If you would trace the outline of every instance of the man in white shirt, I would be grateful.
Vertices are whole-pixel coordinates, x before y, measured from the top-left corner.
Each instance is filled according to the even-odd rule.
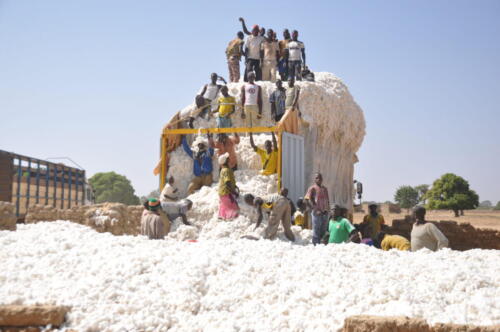
[[[244,82],[248,81],[248,74],[251,72],[255,72],[256,76],[256,80],[261,80],[262,71],[261,70],[261,44],[265,38],[259,35],[259,26],[255,25],[252,30],[252,35],[248,37],[245,43],[246,68],[244,78]]]
[[[243,106],[243,110],[241,116],[245,121],[247,127],[251,127],[259,125],[262,114],[262,96],[261,87],[255,83],[255,78],[256,76],[254,72],[250,72],[248,75],[248,82],[243,85],[241,89],[241,101]]]
[[[211,73],[211,83],[204,85],[200,93],[196,96],[195,101],[197,108],[203,108],[198,115],[201,117],[205,117],[206,114],[210,119],[211,114],[210,110],[212,111],[218,107],[215,105],[214,101],[216,101],[217,97],[222,85],[217,84],[217,81],[220,80],[227,84],[224,78],[220,77],[215,73]]]
[[[174,177],[170,176],[167,183],[163,189],[160,196],[160,201],[161,203],[168,202],[174,202],[178,200],[179,198],[179,194],[178,190],[174,185]]]
[[[298,31],[294,30],[292,33],[292,39],[288,42],[286,50],[286,57],[288,60],[288,78],[296,78],[296,80],[302,80],[301,75],[302,65],[305,66],[306,62],[305,48],[303,43],[300,41],[298,41]]]

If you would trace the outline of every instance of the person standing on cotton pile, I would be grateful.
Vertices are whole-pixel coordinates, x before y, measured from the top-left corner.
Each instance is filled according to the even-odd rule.
[[[262,149],[256,146],[254,142],[252,133],[250,133],[250,145],[259,156],[261,160],[262,166],[261,175],[269,175],[276,174],[277,172],[278,156],[279,152],[277,143],[274,132],[272,132],[272,143],[269,139],[265,141],[265,150]]]
[[[218,135],[218,137],[214,147],[216,147],[218,156],[228,153],[229,154],[228,165],[233,171],[237,171],[237,156],[235,150],[235,146],[240,143],[240,139],[237,133],[230,137],[226,133],[222,133]]]
[[[288,64],[286,56],[286,51],[285,51],[288,45],[288,42],[291,40],[289,31],[288,29],[284,29],[283,34],[283,40],[279,41],[278,46],[279,44],[279,52],[280,58],[278,64],[278,69],[280,76],[282,80],[288,80]]]
[[[227,85],[223,85],[220,90],[222,95],[218,100],[218,108],[212,113],[218,113],[216,120],[217,128],[228,128],[232,127],[231,115],[235,112],[236,107],[236,99],[232,96],[229,95]]]
[[[395,249],[405,251],[409,251],[411,247],[410,243],[407,239],[402,236],[398,235],[390,235],[380,231],[374,239],[374,246],[385,251],[389,251],[391,249]]]
[[[295,241],[295,237],[291,229],[291,209],[289,201],[286,197],[280,194],[267,195],[263,197],[255,197],[251,194],[246,194],[244,197],[244,202],[256,208],[258,214],[258,218],[255,229],[259,227],[263,218],[262,210],[269,212],[268,225],[264,232],[264,239],[273,239],[276,237],[279,225],[281,223],[284,229],[285,236],[291,241]]]
[[[322,173],[317,173],[315,177],[315,182],[308,190],[304,199],[312,211],[311,215],[313,232],[312,243],[315,245],[320,243],[327,230],[329,206],[329,197],[327,188],[322,185],[323,181]]]
[[[368,206],[369,210],[369,214],[364,216],[361,226],[365,231],[362,233],[369,235],[370,238],[374,240],[376,236],[380,233],[382,227],[385,223],[384,217],[378,213],[378,204],[373,203]]]
[[[174,177],[170,176],[167,183],[164,187],[160,195],[160,202],[174,202],[178,200],[179,198],[178,187],[177,189],[174,185]]]
[[[297,109],[298,102],[300,94],[300,89],[299,87],[295,85],[295,79],[291,77],[288,81],[288,87],[286,90],[285,108],[286,110],[290,109],[295,110]]]
[[[425,219],[426,210],[423,206],[419,206],[414,209],[414,216],[416,221],[413,225],[411,233],[411,250],[416,251],[421,249],[426,248],[430,250],[435,251],[448,247],[449,242],[445,235],[432,223],[428,223]]]
[[[341,206],[336,204],[333,209],[332,217],[329,222],[328,231],[328,243],[336,243],[355,242],[359,243],[359,237],[356,229],[345,216],[348,210]]]
[[[261,87],[255,83],[255,77],[256,77],[254,72],[250,72],[248,75],[248,83],[245,83],[241,88],[241,102],[243,106],[241,116],[245,121],[247,127],[251,127],[258,126],[262,117],[262,94]]]
[[[267,33],[267,37],[261,44],[261,49],[262,69],[262,80],[267,81],[276,82],[276,77],[277,65],[279,57],[279,48],[278,44],[274,39],[274,31],[270,28]]]
[[[193,144],[196,148],[196,151],[193,151],[188,144],[185,136],[182,136],[182,144],[185,151],[193,160],[193,171],[194,177],[188,187],[188,195],[191,195],[195,191],[204,186],[211,186],[213,180],[212,173],[213,169],[212,160],[214,153],[213,142],[211,136],[207,134],[210,146],[208,147],[200,135],[195,140]]]
[[[255,25],[252,30],[252,34],[247,39],[245,43],[245,49],[244,53],[246,58],[246,68],[244,78],[245,83],[249,78],[249,74],[254,71],[256,75],[256,80],[262,80],[261,53],[261,44],[264,40],[264,37],[259,35],[259,26]]]
[[[269,98],[269,101],[271,105],[271,116],[274,121],[279,122],[283,116],[285,112],[286,98],[286,91],[283,87],[281,80],[276,80],[276,90],[272,92]]]
[[[145,212],[143,214],[141,218],[141,235],[147,236],[150,239],[164,239],[165,235],[169,232],[170,227],[170,223],[161,209],[160,201],[156,199],[152,198],[144,203]]]
[[[229,43],[226,49],[226,54],[228,65],[230,82],[238,82],[240,78],[240,63],[241,57],[244,53],[243,47],[244,43],[244,36],[243,32],[239,31],[236,38]]]
[[[238,204],[236,200],[239,194],[238,191],[238,187],[236,186],[236,182],[233,171],[229,165],[229,154],[227,152],[218,157],[218,162],[221,169],[219,177],[219,185],[218,190],[220,202],[219,203],[219,219],[230,220],[238,217],[239,209]]]
[[[301,80],[301,76],[302,66],[306,64],[306,57],[304,44],[300,41],[298,41],[298,36],[299,34],[297,30],[292,31],[292,38],[287,44],[285,51],[285,57],[288,62],[288,78],[296,78],[297,80]]]

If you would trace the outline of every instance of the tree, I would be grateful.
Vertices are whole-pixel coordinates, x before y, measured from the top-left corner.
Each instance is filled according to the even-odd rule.
[[[487,200],[480,202],[479,207],[486,208],[491,208],[493,206],[491,201]]]
[[[493,209],[496,210],[500,210],[500,201],[498,201],[496,205]]]
[[[154,189],[146,196],[141,196],[140,199],[141,202],[147,201],[150,198],[155,198],[159,199],[161,193],[159,189]]]
[[[452,173],[447,173],[433,183],[432,187],[425,196],[428,201],[428,209],[436,209],[453,210],[457,218],[461,211],[463,215],[463,210],[478,208],[479,202],[479,197],[474,190],[469,189],[469,183],[463,178]]]
[[[424,203],[425,205],[425,195],[428,191],[430,186],[426,184],[420,184],[422,185],[415,186],[414,189],[417,190],[418,194],[418,199],[419,203]]]
[[[129,205],[136,205],[140,203],[138,198],[134,193],[135,191],[130,182],[125,176],[112,172],[108,172],[104,173],[96,173],[88,180],[95,193],[96,203],[109,202],[117,202]]]
[[[408,209],[408,210],[418,204],[419,200],[419,195],[418,191],[414,188],[410,186],[406,185],[407,186],[400,186],[397,190],[395,194],[394,199],[400,206],[400,207]]]

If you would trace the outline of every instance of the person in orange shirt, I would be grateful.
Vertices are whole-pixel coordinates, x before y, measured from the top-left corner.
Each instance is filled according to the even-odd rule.
[[[235,151],[235,147],[240,141],[239,135],[236,133],[230,137],[226,133],[222,133],[218,135],[218,137],[215,146],[217,149],[217,156],[221,156],[227,152],[229,155],[228,165],[233,171],[237,171],[237,156]]]

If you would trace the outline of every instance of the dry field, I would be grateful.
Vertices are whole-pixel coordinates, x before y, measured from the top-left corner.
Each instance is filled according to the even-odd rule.
[[[454,217],[454,213],[451,211],[438,210],[436,211],[428,211],[426,218],[429,220],[436,221],[445,220],[469,223],[475,227],[480,228],[487,228],[500,230],[500,211],[484,210],[474,210],[464,211],[464,216]],[[403,210],[401,214],[383,214],[387,224],[391,225],[393,219],[404,219],[407,210]],[[364,213],[359,212],[354,214],[354,222],[359,223],[363,220]]]

